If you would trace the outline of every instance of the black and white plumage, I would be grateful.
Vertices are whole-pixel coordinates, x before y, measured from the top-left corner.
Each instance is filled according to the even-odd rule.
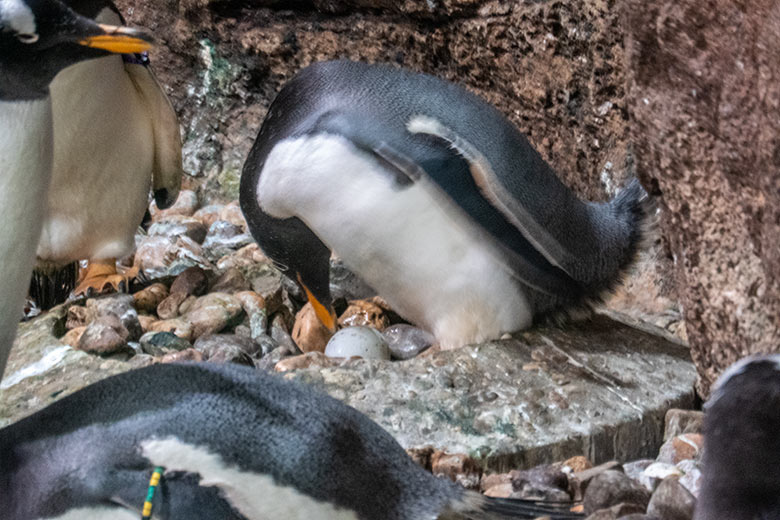
[[[332,325],[327,261],[332,250],[403,317],[431,331],[445,347],[487,340],[528,327],[536,316],[580,305],[614,286],[637,252],[647,214],[644,190],[634,180],[610,203],[583,203],[564,185],[526,139],[497,109],[459,86],[434,77],[388,66],[341,61],[318,63],[303,70],[283,88],[271,106],[244,168],[241,183],[241,206],[253,235],[266,254],[288,269],[288,275],[301,281],[324,324]]]
[[[166,468],[153,505],[156,520],[403,520],[533,518],[549,514],[554,518],[579,518],[564,506],[552,508],[525,501],[489,499],[426,472],[414,462],[386,431],[352,408],[302,384],[237,365],[195,364],[160,364],[115,376],[86,388],[17,423],[0,430],[0,510],[14,520],[53,519],[125,520],[138,518],[153,467]]]
[[[52,114],[49,85],[57,73],[73,63],[102,56],[110,52],[139,52],[149,48],[149,36],[137,30],[99,25],[88,19],[77,15],[57,0],[0,0],[0,216],[2,220],[0,227],[0,355],[0,377],[3,372],[14,337],[31,274],[45,209],[53,156]]]
[[[157,206],[163,210],[175,201],[180,188],[182,172],[181,140],[178,119],[172,106],[146,61],[113,55],[73,65],[62,71],[51,84],[54,119],[55,151],[47,210],[37,254],[40,274],[46,274],[70,263],[85,259],[104,266],[90,278],[90,271],[76,292],[83,293],[89,288],[99,291],[108,284],[118,289],[124,278],[111,269],[117,259],[129,254],[134,246],[134,236],[148,206],[150,188],[152,184]],[[111,0],[69,0],[69,5],[73,10],[100,23],[123,25],[124,21]],[[45,309],[60,301],[38,301]],[[40,298],[45,299],[46,288],[42,286]],[[41,276],[40,283],[48,283]]]
[[[701,488],[695,514],[695,520],[780,520],[780,354],[745,358],[731,367],[718,380],[708,401],[705,405],[703,472]]]

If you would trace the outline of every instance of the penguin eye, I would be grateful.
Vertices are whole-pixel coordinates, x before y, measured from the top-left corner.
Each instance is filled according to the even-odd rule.
[[[26,44],[31,44],[37,42],[39,39],[39,35],[35,33],[18,33],[16,36],[19,41]]]

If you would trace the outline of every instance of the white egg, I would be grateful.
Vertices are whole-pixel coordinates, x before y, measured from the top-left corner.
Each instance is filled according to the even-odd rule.
[[[325,355],[329,357],[336,357],[341,358],[357,356],[367,359],[377,359],[390,360],[390,351],[386,342],[382,334],[373,328],[362,326],[354,326],[345,328],[337,332],[328,342],[325,349]]]

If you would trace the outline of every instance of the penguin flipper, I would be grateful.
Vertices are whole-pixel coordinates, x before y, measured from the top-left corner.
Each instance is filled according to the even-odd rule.
[[[176,200],[180,191],[183,172],[182,165],[182,146],[178,118],[170,100],[165,94],[153,72],[148,66],[134,63],[125,63],[125,69],[139,94],[146,105],[153,127],[155,148],[152,178],[152,186],[155,199],[158,208],[163,209],[170,207]]]
[[[371,155],[390,172],[400,189],[412,183],[424,181],[437,191],[438,199],[447,200],[461,208],[480,229],[493,238],[492,242],[500,252],[496,259],[522,283],[544,294],[555,295],[565,294],[575,296],[581,293],[580,285],[565,272],[547,261],[536,249],[533,242],[527,240],[513,228],[514,239],[512,245],[505,244],[495,233],[496,229],[488,229],[479,218],[474,218],[468,207],[470,203],[446,193],[441,178],[445,177],[452,180],[470,177],[470,166],[466,158],[452,151],[445,141],[440,139],[432,151],[430,147],[427,153],[403,153],[403,146],[398,146],[389,139],[383,140],[381,135],[369,127],[372,122],[349,113],[338,111],[331,111],[319,116],[309,129],[310,133],[331,133],[347,138],[359,150]]]
[[[567,272],[563,266],[576,264],[577,260],[559,241],[544,229],[502,183],[493,170],[489,162],[475,146],[434,118],[420,115],[412,118],[407,124],[407,128],[410,132],[435,136],[443,140],[469,164],[469,171],[481,193],[530,243],[553,265]]]

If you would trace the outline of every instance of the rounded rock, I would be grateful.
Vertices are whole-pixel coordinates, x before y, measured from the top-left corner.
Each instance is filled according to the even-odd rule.
[[[325,355],[329,357],[346,358],[356,356],[366,359],[373,359],[390,360],[390,352],[387,343],[381,333],[372,328],[366,327],[358,326],[356,327],[348,327],[337,332],[328,342],[325,348]]]
[[[387,343],[393,358],[401,360],[412,359],[435,343],[435,339],[433,335],[419,328],[405,324],[397,324],[389,327],[384,330],[383,335]]]

